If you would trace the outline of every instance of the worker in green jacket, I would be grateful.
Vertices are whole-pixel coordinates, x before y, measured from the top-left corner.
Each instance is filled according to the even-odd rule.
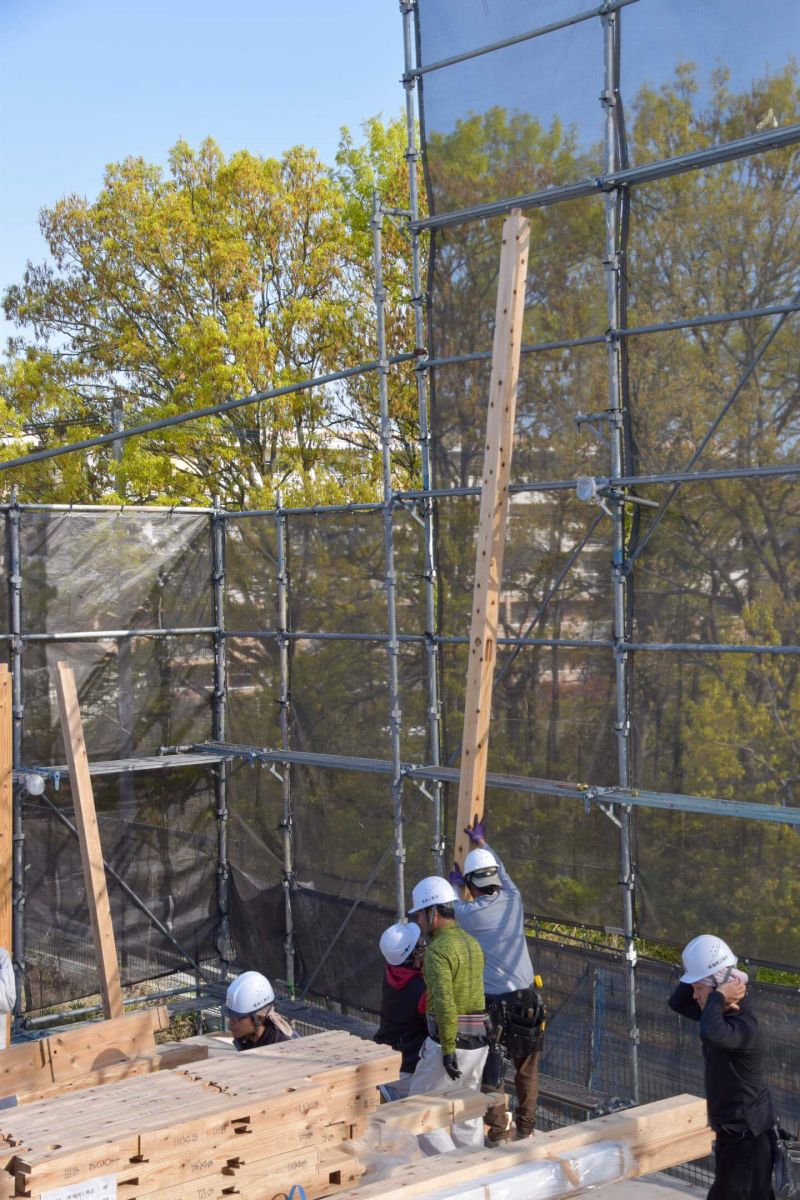
[[[484,957],[479,943],[456,924],[454,906],[457,896],[451,884],[443,878],[434,876],[423,880],[413,889],[411,910],[428,942],[423,971],[427,990],[428,1037],[423,1044],[419,1060],[409,1088],[409,1095],[440,1093],[468,1088],[479,1091],[488,1048],[488,1029],[483,986]],[[418,1137],[423,1153],[433,1154],[466,1147],[483,1146],[483,1120],[474,1118],[452,1126],[451,1130],[435,1130]]]

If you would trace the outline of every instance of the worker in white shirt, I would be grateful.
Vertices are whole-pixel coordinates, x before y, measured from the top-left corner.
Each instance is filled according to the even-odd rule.
[[[13,1012],[16,999],[16,984],[11,956],[4,948],[0,947],[0,1049],[6,1048],[6,1023],[5,1015]]]

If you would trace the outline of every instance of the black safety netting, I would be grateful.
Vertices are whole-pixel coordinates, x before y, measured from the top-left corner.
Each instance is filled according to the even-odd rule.
[[[217,840],[212,773],[204,767],[94,777],[93,788],[101,843],[106,864],[113,927],[120,965],[121,982],[125,985],[192,968],[217,957],[214,933],[219,920],[214,885],[217,857]],[[25,860],[26,1007],[37,1009],[99,992],[95,952],[77,836],[52,809],[74,825],[75,818],[68,780],[63,780],[58,791],[47,791],[47,799],[30,796],[24,802]],[[110,872],[114,871],[136,896],[137,902]]]
[[[143,628],[208,627],[212,625],[211,552],[208,515],[169,510],[123,511],[25,510],[20,514],[20,550],[23,634],[83,632]]]
[[[57,662],[66,661],[75,673],[86,743],[92,760],[117,760],[159,754],[161,748],[203,741],[212,735],[213,653],[213,627],[212,558],[209,515],[169,511],[66,511],[24,508],[18,512],[21,616],[22,760],[27,767],[63,767],[57,790],[52,776],[45,795],[70,822],[74,820],[55,685]],[[141,904],[111,876],[109,890],[123,984],[134,983],[215,958],[217,834],[212,773],[204,769],[121,771],[92,780],[104,857]],[[85,996],[98,991],[94,950],[76,834],[40,798],[23,793],[25,958],[27,963],[25,1007],[36,1008]],[[10,519],[7,514],[6,553],[10,544]]]
[[[285,515],[283,533],[275,516],[226,521],[227,661],[227,737],[231,742],[272,749],[281,745],[281,676],[277,632],[279,624],[279,538],[284,537],[287,638],[288,738],[292,750],[390,762],[390,705],[383,513],[377,510]],[[393,797],[389,772],[332,770],[319,766],[292,765],[289,770],[293,869],[292,912],[295,926],[298,982],[305,985],[320,964],[313,990],[339,997],[353,982],[339,971],[342,962],[367,952],[360,934],[364,919],[359,905],[337,936],[338,925],[361,896],[382,907],[388,924],[397,906]],[[229,854],[232,873],[232,930],[240,961],[273,967],[279,979],[285,974],[283,867],[284,780],[287,767],[235,766],[228,780]],[[393,525],[398,625],[402,640],[397,658],[398,690],[402,713],[401,752],[404,762],[429,762],[422,582],[424,567],[422,529],[410,514],[399,513]],[[404,796],[406,870],[414,878],[428,870],[431,843],[430,800],[407,786]],[[369,956],[377,945],[370,935]]]
[[[795,125],[800,118],[800,79],[790,34],[800,32],[800,10],[786,0],[773,0],[757,12],[745,3],[638,0],[607,17],[578,4],[536,6],[521,0],[420,0],[417,10],[420,115],[432,232],[427,282],[434,487],[474,489],[481,479],[503,216],[480,206],[520,199],[531,230],[511,480],[513,492],[506,541],[488,770],[600,787],[620,783],[620,734],[626,735],[631,784],[657,792],[784,808],[797,807],[798,535],[796,476],[798,433],[798,158],[796,146],[758,146],[720,162],[661,169],[614,197],[595,187],[602,173],[656,163]],[[636,933],[679,946],[702,928],[714,928],[748,958],[797,968],[798,827],[728,816],[712,805],[706,813],[633,807],[631,818]],[[585,802],[492,789],[488,796],[490,828],[534,918],[621,932],[620,835],[589,794]],[[549,999],[561,1007],[543,1069],[608,1094],[629,1093],[630,1027],[623,962],[598,958],[583,946],[573,954],[544,950]],[[459,763],[478,509],[477,497],[445,496],[435,500],[438,629],[445,760]],[[641,1084],[645,1100],[703,1086],[694,1030],[679,1032],[663,1005],[669,981],[644,964],[637,967]],[[796,1087],[795,997],[758,989],[771,1046],[773,1082],[784,1104]],[[616,420],[623,476],[657,476],[632,485],[615,551],[613,503],[579,500],[575,482],[590,475],[600,489],[612,475]],[[721,470],[733,476],[685,484],[658,475]],[[615,613],[612,561],[616,556],[625,582]],[[456,795],[449,788],[447,830],[450,834]],[[592,1057],[606,1043],[610,1070]],[[603,1013],[603,1035],[585,1005]]]

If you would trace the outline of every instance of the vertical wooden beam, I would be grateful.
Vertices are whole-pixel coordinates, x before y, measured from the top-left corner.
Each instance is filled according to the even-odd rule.
[[[66,751],[91,922],[95,944],[103,1007],[105,1018],[123,1016],[123,1006],[118,963],[102,852],[74,673],[66,662],[58,662],[56,681],[61,722]]]
[[[470,844],[462,829],[477,815],[483,816],[492,686],[494,672],[511,463],[522,334],[530,226],[519,210],[513,210],[504,222],[502,240],[480,508],[465,707],[457,821],[455,837],[455,859],[461,866]]]
[[[7,665],[1,664],[0,669],[0,946],[12,955],[12,915],[13,863],[13,753],[12,730],[12,682],[11,673]],[[5,1026],[5,1047],[10,1045],[11,1014],[0,1014]]]

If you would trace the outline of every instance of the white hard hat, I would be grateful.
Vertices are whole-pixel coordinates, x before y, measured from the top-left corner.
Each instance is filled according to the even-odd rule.
[[[737,958],[728,945],[718,937],[713,935],[704,934],[696,937],[689,942],[682,952],[684,973],[680,978],[682,982],[692,984],[729,967],[736,967]]]
[[[275,998],[273,989],[269,981],[263,974],[253,971],[246,971],[231,982],[227,991],[225,1005],[225,1012],[228,1017],[239,1017],[251,1015],[273,1003]]]
[[[432,876],[425,878],[414,887],[412,894],[412,907],[408,912],[415,913],[426,908],[436,905],[453,904],[458,898],[452,885],[444,877]]]
[[[477,848],[470,851],[466,856],[464,862],[463,873],[466,878],[477,873],[479,881],[484,881],[488,883],[495,882],[497,874],[497,861],[492,853],[484,848]]]
[[[417,945],[420,935],[418,924],[396,923],[385,930],[380,939],[379,946],[385,960],[391,965],[397,966],[405,961]]]

